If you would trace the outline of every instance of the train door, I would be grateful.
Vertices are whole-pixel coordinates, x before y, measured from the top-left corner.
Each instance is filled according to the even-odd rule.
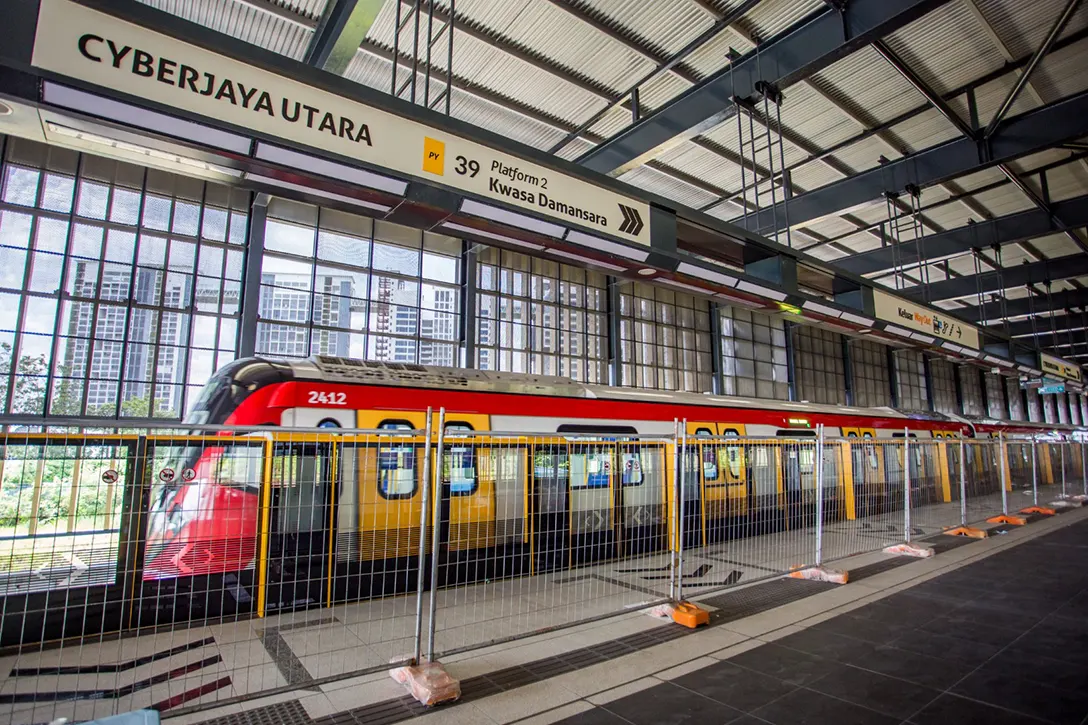
[[[340,487],[340,445],[327,436],[307,435],[295,440],[274,443],[269,498],[268,546],[265,609],[269,612],[289,611],[324,603],[331,588],[331,558],[334,536],[334,506]]]
[[[537,445],[532,450],[532,476],[530,489],[532,493],[532,569],[536,574],[568,567],[569,563],[568,551],[570,540],[569,487],[570,462],[566,445],[558,442],[553,444]]]
[[[802,527],[813,519],[815,510],[815,432],[807,429],[783,429],[775,433],[781,442],[781,465],[785,503],[785,524],[787,528],[794,529]]]
[[[717,447],[712,439],[718,435],[717,424],[704,422],[687,422],[687,448],[684,462],[685,466],[683,508],[685,546],[702,545],[719,535],[724,522],[727,499],[724,474],[719,465]]]
[[[492,572],[478,569],[495,566],[495,482],[492,468],[482,469],[478,464],[481,451],[490,459],[493,446],[491,442],[472,435],[474,431],[487,428],[487,417],[459,414],[447,417],[444,428],[443,459],[441,465],[440,543],[439,584],[445,586],[461,583],[481,575],[492,576]]]
[[[700,496],[702,504],[700,512],[703,518],[706,542],[720,541],[733,535],[736,523],[748,513],[750,506],[744,448],[739,441],[735,444],[724,443],[720,438],[738,438],[744,434],[744,426],[739,424],[689,423],[689,445],[697,448],[698,463],[693,472],[701,484]],[[705,440],[716,433],[720,439],[715,441]]]
[[[946,464],[945,477],[947,490],[946,501],[957,501],[961,499],[960,482],[960,465],[961,449],[958,435],[951,432],[934,434],[944,440],[945,458]]]
[[[881,477],[882,466],[881,462],[882,451],[874,442],[876,429],[860,428],[843,428],[844,435],[851,443],[851,459],[853,479],[855,510],[857,518],[878,515],[881,511],[883,481]]]
[[[615,513],[615,539],[617,543],[617,556],[624,557],[636,556],[662,550],[665,546],[667,532],[665,511],[666,507],[666,458],[664,445],[631,441],[621,443],[617,446],[613,489],[616,498]]]

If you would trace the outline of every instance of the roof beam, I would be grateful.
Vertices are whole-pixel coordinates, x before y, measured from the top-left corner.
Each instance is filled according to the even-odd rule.
[[[733,117],[737,111],[732,99],[754,96],[756,82],[761,80],[784,88],[817,72],[833,62],[876,39],[894,31],[942,4],[948,0],[852,0],[841,13],[831,8],[821,10],[760,47],[758,55],[752,52],[699,83],[638,123],[634,124],[581,157],[578,161],[590,169],[615,175],[637,166],[688,139]]]
[[[924,261],[937,260],[966,253],[975,248],[988,248],[994,244],[1007,245],[1062,232],[1064,228],[1056,228],[1050,216],[1046,211],[1038,208],[964,226],[891,247],[883,247],[856,254],[851,257],[835,260],[835,264],[845,270],[860,275],[870,274],[893,270],[896,266],[907,267]],[[1088,225],[1088,194],[1053,204],[1052,210],[1066,225],[1065,229]]]
[[[1063,280],[1088,275],[1088,255],[1078,253],[1047,260],[1029,263],[994,272],[990,272],[931,283],[928,287],[927,300],[931,302],[973,296],[980,292],[986,293],[1043,282]],[[923,288],[918,287],[902,290],[901,294],[920,301],[923,297]]]
[[[1033,300],[1022,298],[1004,301],[1004,315],[1011,318],[1063,309],[1088,306],[1088,290],[1064,290],[1052,293],[1049,301],[1045,298],[1037,297]],[[1002,305],[1000,301],[985,303],[981,308],[976,305],[959,308],[952,311],[957,317],[969,322],[982,323],[993,320],[1002,320]]]
[[[310,41],[303,61],[308,64],[339,75],[345,72],[381,10],[385,0],[330,0]]]
[[[1080,4],[1081,0],[1068,0],[1064,9],[1016,82],[987,126],[984,132],[984,137],[990,137],[1004,118],[1028,83],[1039,63],[1050,50],[1070,20]]]
[[[1033,318],[1009,324],[1006,332],[1009,336],[1017,338],[1031,337],[1037,334],[1049,333],[1056,330],[1060,333],[1071,330],[1085,330],[1086,319],[1079,313],[1053,314],[1053,318],[1048,314],[1038,314]]]
[[[1048,330],[1034,337],[1021,337],[1017,339],[1018,342],[1030,344],[1041,349],[1068,348],[1075,346],[1081,346],[1088,343],[1088,334],[1082,329],[1071,332],[1059,329],[1056,333]]]
[[[790,225],[798,225],[873,201],[886,192],[902,191],[909,183],[923,188],[999,164],[1088,135],[1088,91],[1009,119],[1003,124],[985,146],[971,138],[961,137],[796,196],[787,201]],[[781,226],[769,209],[759,212],[755,230],[766,235],[772,234]],[[786,216],[780,208],[777,219],[782,221]]]

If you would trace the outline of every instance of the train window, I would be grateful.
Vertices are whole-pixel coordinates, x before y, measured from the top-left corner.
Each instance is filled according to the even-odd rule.
[[[378,452],[379,492],[384,498],[389,499],[411,498],[415,493],[417,487],[416,464],[416,452],[414,446],[380,446]]]
[[[637,486],[643,484],[643,473],[641,457],[640,453],[636,452],[622,453],[622,485],[627,486]]]
[[[326,429],[331,428],[340,428],[341,426],[339,422],[333,419],[329,418],[325,418],[318,423],[317,427]]]
[[[471,424],[459,421],[451,421],[445,423],[444,430],[448,432],[472,432],[474,429]]]
[[[724,457],[731,474],[734,479],[741,477],[741,453],[742,449],[740,445],[727,445],[724,449]],[[728,438],[739,438],[739,431],[731,428],[724,431],[724,436]]]
[[[877,470],[879,466],[879,463],[875,445],[870,444],[866,446],[867,450],[867,455],[869,467],[873,470]],[[869,441],[873,441],[873,436],[870,432],[865,432],[862,437]]]
[[[695,432],[695,437],[710,437],[714,435],[708,428],[704,427],[699,427]]]
[[[470,446],[453,446],[444,453],[443,474],[443,479],[450,487],[451,495],[460,496],[473,494],[477,487],[477,475],[475,449]]]
[[[387,419],[379,422],[378,429],[382,430],[410,431],[415,429],[411,422],[403,419]]]
[[[702,445],[702,465],[704,482],[709,483],[716,482],[720,474],[717,458],[720,450],[717,446],[707,445]]]
[[[817,436],[815,431],[804,429],[780,429],[776,431],[775,436],[781,438],[813,438]]]
[[[606,434],[637,435],[638,431],[633,426],[605,426],[572,424],[562,424],[557,429],[558,433]]]
[[[572,453],[569,457],[569,480],[571,489],[598,488],[608,488],[611,466],[611,453],[594,452],[596,453]]]

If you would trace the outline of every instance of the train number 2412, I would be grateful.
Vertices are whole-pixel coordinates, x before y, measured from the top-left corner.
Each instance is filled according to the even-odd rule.
[[[346,393],[338,392],[330,392],[310,391],[308,394],[308,404],[335,405],[346,405]]]

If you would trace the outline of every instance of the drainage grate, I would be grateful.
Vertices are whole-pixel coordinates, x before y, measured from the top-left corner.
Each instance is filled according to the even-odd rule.
[[[918,560],[910,557],[900,557],[898,556],[855,568],[849,569],[849,582],[855,582],[888,571],[892,570],[913,562]]]
[[[700,602],[714,607],[720,611],[711,613],[711,624],[718,624],[748,617],[826,591],[834,589],[839,585],[823,582],[783,578],[748,588],[700,600]]]
[[[224,716],[203,722],[201,725],[312,725],[312,720],[298,700],[293,700],[274,704]]]
[[[983,540],[971,537],[947,535],[942,534],[925,540],[924,543],[934,549],[935,554],[939,554]]]

